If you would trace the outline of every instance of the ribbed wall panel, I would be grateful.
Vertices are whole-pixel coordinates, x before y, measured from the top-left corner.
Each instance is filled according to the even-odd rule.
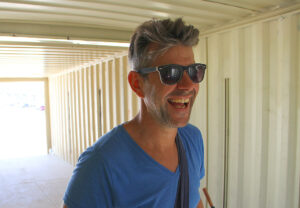
[[[216,207],[237,208],[241,207],[246,208],[254,207],[263,208],[297,208],[299,204],[300,142],[300,58],[300,14],[294,14],[237,28],[221,33],[208,35],[201,38],[199,44],[195,49],[195,58],[197,62],[207,63],[208,67],[205,80],[201,83],[199,93],[195,103],[190,121],[201,129],[204,138],[205,152],[206,176],[202,182],[202,187],[207,186]],[[127,83],[127,75],[129,71],[126,56],[122,56],[71,72],[50,77],[49,82],[50,95],[52,148],[55,153],[70,163],[75,164],[81,152],[116,125],[131,119],[138,111],[139,101]],[[229,87],[228,94],[225,93],[225,79],[229,80]],[[227,98],[229,102],[228,112],[225,112],[225,102]],[[225,126],[229,127],[226,141]],[[229,152],[224,151],[227,144]]]
[[[139,102],[137,97],[131,91],[130,87],[127,82],[127,75],[130,69],[128,68],[126,55],[113,59],[107,60],[87,67],[83,67],[75,71],[50,77],[49,82],[51,110],[52,140],[52,149],[54,153],[69,162],[75,165],[79,156],[85,149],[93,144],[99,137],[107,132],[117,125],[132,118],[138,111]]]
[[[200,88],[199,96],[196,105],[191,121],[201,128],[205,139],[207,158],[206,176],[205,181],[216,207],[242,208],[299,208],[300,143],[300,49],[300,14],[295,15],[284,15],[275,19],[260,22],[221,33],[209,35],[201,38],[198,50],[200,54],[199,58],[201,62],[208,64],[206,79]],[[225,123],[226,119],[225,104],[226,96],[229,100],[229,116],[228,158],[225,162]],[[225,93],[225,78],[229,78],[229,94]],[[205,110],[207,108],[207,123],[205,124]],[[224,171],[227,162],[228,174]],[[205,89],[208,93],[205,98]]]

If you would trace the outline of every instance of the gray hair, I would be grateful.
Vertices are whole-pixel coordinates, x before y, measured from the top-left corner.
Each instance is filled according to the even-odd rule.
[[[173,21],[170,19],[160,20],[154,19],[145,22],[137,28],[131,38],[128,56],[129,63],[130,63],[132,68],[136,71],[143,68],[150,66],[157,57],[165,52],[170,48],[177,45],[181,44],[185,46],[194,46],[198,44],[199,38],[199,30],[191,25],[185,25],[181,17]],[[154,50],[149,50],[149,45],[153,43],[158,47]]]

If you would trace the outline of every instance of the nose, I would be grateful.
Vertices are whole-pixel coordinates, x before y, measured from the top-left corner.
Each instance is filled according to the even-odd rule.
[[[187,72],[188,71],[184,71],[184,72],[181,79],[177,84],[177,88],[180,89],[186,90],[190,90],[196,86],[198,85],[198,83],[194,83],[190,78]]]

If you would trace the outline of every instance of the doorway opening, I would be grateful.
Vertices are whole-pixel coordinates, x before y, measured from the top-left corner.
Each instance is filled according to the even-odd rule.
[[[22,81],[14,82],[10,81],[8,82],[0,82],[0,159],[21,158],[33,156],[44,155],[48,154],[47,153],[46,117],[45,110],[45,91],[44,93],[45,86],[44,81]]]

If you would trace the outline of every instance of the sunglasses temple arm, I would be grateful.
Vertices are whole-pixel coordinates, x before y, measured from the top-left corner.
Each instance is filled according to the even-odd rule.
[[[153,72],[158,71],[158,67],[151,67],[147,68],[143,68],[140,72],[143,74],[145,74]]]

